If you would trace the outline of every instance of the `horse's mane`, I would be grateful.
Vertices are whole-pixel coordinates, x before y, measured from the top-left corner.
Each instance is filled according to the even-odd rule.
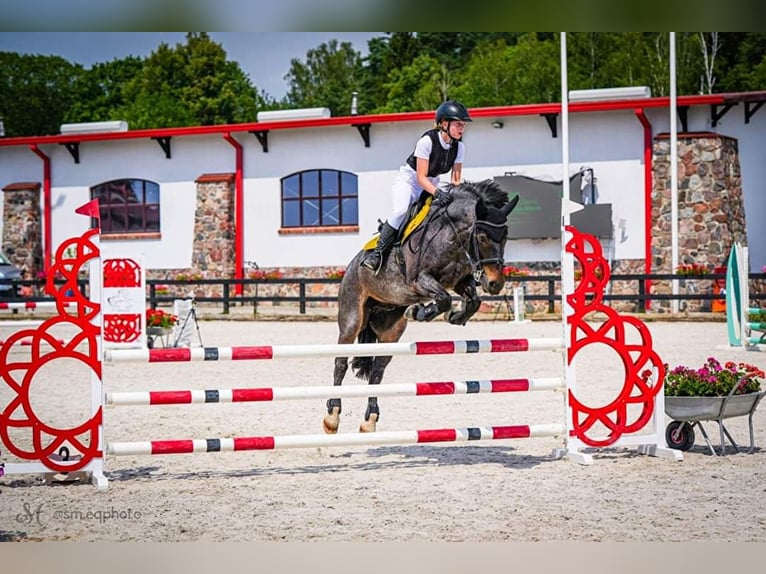
[[[497,182],[491,179],[486,179],[478,182],[466,181],[451,187],[451,193],[466,193],[471,195],[478,199],[482,199],[485,205],[497,208],[502,208],[508,201],[508,196],[507,192],[503,190]]]

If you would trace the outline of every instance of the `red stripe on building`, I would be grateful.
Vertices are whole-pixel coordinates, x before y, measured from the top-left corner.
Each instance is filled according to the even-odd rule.
[[[150,392],[150,398],[149,405],[175,404],[187,404],[192,402],[192,392],[187,390],[185,391],[156,391]]]
[[[529,391],[529,379],[504,379],[502,380],[491,380],[491,388],[492,392],[512,392]]]
[[[243,360],[266,359],[273,359],[273,347],[269,346],[247,346],[243,347],[232,347],[232,360]]]
[[[416,342],[416,355],[439,354],[455,354],[455,345],[454,341],[433,341],[431,342]]]
[[[273,436],[267,436],[263,437],[252,437],[234,438],[234,451],[249,450],[271,450],[275,448],[275,440]]]
[[[416,383],[416,396],[435,395],[449,395],[455,393],[455,385],[451,382],[431,382],[427,383]]]
[[[515,426],[506,426],[492,427],[493,435],[494,440],[495,439],[527,438],[530,437],[530,428],[526,425],[517,425]]]
[[[527,339],[513,339],[495,340],[491,340],[491,352],[512,352],[529,351],[529,343]]]
[[[166,441],[151,441],[151,455],[172,454],[192,453],[194,451],[193,440],[170,440]]]
[[[168,349],[149,349],[149,363],[168,362],[174,362],[191,361],[191,348],[170,348]]]
[[[443,442],[454,441],[456,440],[457,432],[453,427],[449,429],[441,429],[421,430],[417,431],[418,443],[433,442]]]
[[[273,388],[255,388],[251,389],[232,389],[232,401],[235,402],[262,401],[269,401],[273,400]]]

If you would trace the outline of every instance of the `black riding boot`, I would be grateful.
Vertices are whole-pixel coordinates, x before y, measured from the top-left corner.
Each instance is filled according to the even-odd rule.
[[[360,265],[369,268],[377,273],[381,267],[384,257],[390,250],[398,234],[398,230],[389,225],[388,222],[385,222],[380,232],[377,245],[374,250],[368,253],[363,260]]]

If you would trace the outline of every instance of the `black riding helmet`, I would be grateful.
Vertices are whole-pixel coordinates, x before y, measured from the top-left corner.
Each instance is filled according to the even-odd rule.
[[[436,110],[435,120],[438,125],[444,120],[457,121],[472,122],[467,109],[463,104],[457,101],[451,100],[442,103]]]

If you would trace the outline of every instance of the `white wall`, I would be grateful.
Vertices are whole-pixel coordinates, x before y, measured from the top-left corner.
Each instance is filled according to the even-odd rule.
[[[371,147],[367,148],[356,128],[349,126],[272,131],[268,135],[269,153],[265,153],[253,134],[234,134],[244,148],[244,258],[265,266],[344,266],[377,228],[377,220],[386,218],[390,209],[390,187],[400,165],[410,153],[418,137],[432,125],[429,121],[371,124],[370,133]],[[142,178],[160,183],[162,239],[114,242],[121,247],[142,255],[148,268],[181,268],[191,266],[196,188],[195,179],[203,173],[235,172],[235,149],[219,135],[171,138],[172,159],[167,159],[157,142],[147,139],[86,142],[80,146],[81,163],[77,165],[63,145],[45,145],[40,148],[52,158],[53,246],[85,230],[88,220],[72,211],[89,199],[89,187],[115,178]],[[599,203],[612,203],[615,229],[614,258],[644,258],[644,192],[643,129],[632,110],[603,113],[581,113],[570,116],[570,167],[574,173],[581,165],[593,168],[598,181]],[[553,138],[545,118],[537,116],[503,117],[504,129],[495,129],[489,124],[497,118],[477,118],[468,128],[464,139],[467,147],[464,179],[471,180],[490,178],[511,171],[531,176],[561,181],[561,123],[558,119],[559,137]],[[359,178],[359,233],[280,234],[280,178],[299,170],[329,168],[355,172]],[[721,120],[715,131],[738,139],[751,259],[751,271],[766,265],[766,243],[760,239],[766,217],[766,197],[762,183],[766,178],[766,109],[755,114],[748,125],[744,125],[743,110],[735,107]],[[19,181],[42,181],[42,161],[26,147],[0,147],[0,187]],[[560,241],[515,240],[509,243],[506,258],[512,261],[559,260]],[[689,108],[689,131],[711,131],[709,106]],[[651,109],[646,111],[655,134],[668,131],[669,112]]]

